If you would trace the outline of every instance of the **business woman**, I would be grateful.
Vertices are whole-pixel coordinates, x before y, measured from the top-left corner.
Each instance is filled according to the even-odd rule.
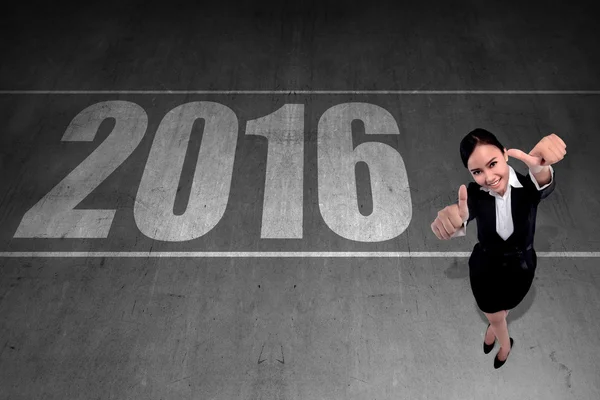
[[[435,235],[442,240],[466,235],[466,226],[471,220],[476,219],[478,240],[469,259],[469,275],[471,288],[478,306],[488,319],[489,324],[485,334],[483,347],[486,354],[492,350],[496,337],[499,341],[500,348],[494,360],[494,368],[500,368],[506,361],[514,342],[509,336],[506,320],[509,310],[517,306],[527,294],[533,281],[537,264],[537,256],[533,247],[537,209],[539,203],[555,189],[555,173],[551,165],[563,159],[566,154],[566,143],[554,133],[545,137],[527,154],[517,149],[506,150],[492,133],[478,128],[466,135],[460,143],[460,153],[463,164],[469,171],[475,182],[470,182],[468,188],[460,185],[458,203],[447,206],[439,212],[431,227]],[[507,163],[509,156],[524,162],[529,168],[528,177],[517,172]]]

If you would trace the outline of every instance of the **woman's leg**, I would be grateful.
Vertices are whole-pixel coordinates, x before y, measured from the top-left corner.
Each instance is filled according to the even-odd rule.
[[[507,357],[510,349],[510,341],[509,334],[506,321],[507,312],[504,310],[494,313],[484,313],[491,324],[490,328],[498,339],[501,347],[499,358],[501,362]]]
[[[495,343],[496,337],[493,330],[491,326],[487,328],[484,339],[484,343],[488,345],[491,345]]]
[[[486,334],[484,340],[485,343],[490,345],[493,344],[496,338],[494,331],[491,328],[491,327],[487,329]],[[507,317],[510,310],[504,310]]]

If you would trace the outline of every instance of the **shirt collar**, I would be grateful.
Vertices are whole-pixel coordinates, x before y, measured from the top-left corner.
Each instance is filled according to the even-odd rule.
[[[507,186],[507,190],[505,194],[506,195],[510,190],[510,186],[518,188],[522,188],[523,187],[518,178],[513,168],[509,165],[509,185]],[[496,197],[497,196],[501,196],[492,190],[486,187],[481,186],[480,189],[487,192],[491,195]]]

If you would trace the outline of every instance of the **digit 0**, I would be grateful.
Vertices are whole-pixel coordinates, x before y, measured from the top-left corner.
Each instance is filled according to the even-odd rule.
[[[141,232],[152,239],[175,242],[195,239],[209,232],[222,218],[229,198],[238,131],[238,121],[236,115],[230,108],[216,102],[190,102],[177,107],[165,115],[157,131],[141,181],[134,206],[134,217],[137,225]],[[174,205],[188,143],[194,122],[199,117],[206,121],[187,208],[182,215],[174,215]]]

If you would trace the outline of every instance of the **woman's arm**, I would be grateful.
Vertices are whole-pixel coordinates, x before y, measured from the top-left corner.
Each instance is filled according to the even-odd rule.
[[[535,173],[534,174],[534,170],[530,169],[531,173],[534,177],[540,187],[546,185],[551,182],[552,177],[552,173],[550,169],[552,167],[548,166],[544,166],[539,172]]]
[[[547,182],[543,181],[544,177],[540,177],[541,171],[535,174],[534,175],[534,170],[530,168],[529,176],[531,180],[534,184],[536,189],[533,195],[535,199],[536,204],[543,199],[549,196],[554,190],[556,186],[555,172],[552,166],[543,167],[548,170],[550,175],[550,179]]]

